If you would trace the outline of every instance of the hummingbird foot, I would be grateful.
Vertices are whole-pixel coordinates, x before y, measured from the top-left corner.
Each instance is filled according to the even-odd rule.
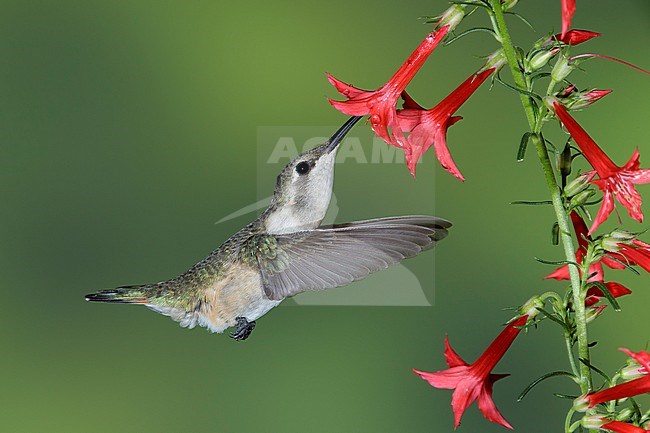
[[[256,325],[255,321],[249,321],[244,317],[237,317],[236,319],[237,323],[235,331],[234,331],[229,334],[234,340],[238,341],[242,341],[247,339],[250,335],[254,329]]]

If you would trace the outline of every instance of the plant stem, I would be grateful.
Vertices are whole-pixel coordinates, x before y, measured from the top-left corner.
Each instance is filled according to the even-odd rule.
[[[575,263],[576,261],[568,216],[562,200],[561,191],[556,180],[553,168],[546,145],[541,136],[541,121],[537,122],[536,109],[528,95],[520,93],[520,97],[530,129],[534,133],[532,139],[535,144],[549,190],[560,231],[560,236],[567,262]],[[568,265],[572,292],[573,307],[575,312],[575,318],[578,349],[578,356],[586,361],[589,361],[589,351],[587,335],[586,312],[584,303],[585,294],[582,288],[580,275],[576,266]],[[517,55],[509,34],[500,0],[490,0],[496,24],[495,30],[498,34],[516,87],[524,91],[529,91],[526,78],[518,63]],[[579,384],[583,395],[591,390],[591,372],[586,362],[579,365]]]

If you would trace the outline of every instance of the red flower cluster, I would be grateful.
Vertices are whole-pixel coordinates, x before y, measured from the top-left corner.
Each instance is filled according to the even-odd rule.
[[[635,263],[629,260],[629,257],[621,253],[607,252],[599,261],[591,265],[588,271],[589,278],[589,282],[603,282],[614,298],[633,293],[627,287],[615,282],[604,282],[604,275],[603,264],[613,269],[625,269],[624,263],[631,265]],[[576,259],[578,263],[581,263],[587,252],[588,245],[592,240],[588,233],[587,227],[583,219],[574,211],[570,215],[576,235],[578,244],[578,248],[576,252]],[[588,290],[585,305],[588,307],[597,303],[604,295],[598,287],[594,286]],[[568,266],[567,264],[558,268],[553,272],[545,277],[545,279],[570,280]]]
[[[639,370],[643,375],[642,377],[625,382],[579,398],[574,403],[574,407],[578,410],[585,410],[602,403],[647,393],[650,393],[650,353],[646,351],[634,352],[624,348],[619,349],[624,352],[642,366],[643,368]]]
[[[428,110],[423,108],[406,94],[405,89],[429,56],[449,31],[449,25],[444,25],[434,32],[430,33],[385,85],[374,91],[363,90],[343,82],[328,74],[328,80],[340,94],[349,99],[345,101],[328,100],[336,109],[348,115],[359,116],[370,115],[371,127],[376,134],[389,144],[401,148],[405,151],[407,165],[411,173],[415,176],[415,167],[420,158],[430,147],[434,146],[438,160],[445,169],[461,180],[465,180],[453,160],[447,146],[446,137],[447,129],[462,118],[453,115],[460,107],[492,73],[502,65],[503,61],[500,56],[492,57],[484,68],[473,74],[436,106]],[[403,108],[399,110],[395,109],[400,94],[404,100]],[[409,133],[408,139],[404,133]]]
[[[477,398],[479,409],[488,420],[508,428],[513,428],[505,419],[497,409],[492,399],[492,390],[494,382],[507,376],[507,374],[492,374],[492,370],[503,356],[527,322],[529,315],[524,315],[509,323],[484,352],[473,364],[467,364],[451,347],[447,339],[445,339],[445,356],[448,369],[435,372],[412,371],[434,387],[445,389],[454,389],[452,400],[452,408],[455,420],[454,427],[458,427],[463,413]]]

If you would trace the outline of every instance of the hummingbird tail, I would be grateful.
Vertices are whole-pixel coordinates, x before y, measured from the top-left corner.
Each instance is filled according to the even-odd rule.
[[[93,302],[108,302],[134,304],[145,304],[149,302],[146,293],[147,286],[143,285],[135,285],[133,286],[126,286],[113,289],[105,290],[95,293],[86,295],[85,300]]]

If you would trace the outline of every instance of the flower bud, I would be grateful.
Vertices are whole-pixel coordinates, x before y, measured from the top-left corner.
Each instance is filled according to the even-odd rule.
[[[637,363],[632,361],[631,361],[620,371],[620,376],[622,380],[627,381],[637,379],[646,375],[644,367]]]
[[[560,82],[566,78],[575,67],[569,64],[569,59],[565,55],[561,55],[558,59],[553,68],[551,72],[551,76],[552,80],[556,82]]]
[[[572,197],[582,192],[589,187],[590,183],[589,182],[592,176],[588,174],[582,174],[572,181],[568,183],[564,189],[564,192],[567,197]]]
[[[590,430],[594,430],[598,429],[608,421],[603,419],[601,415],[589,415],[581,418],[581,425],[586,429]]]
[[[573,110],[581,109],[591,105],[613,91],[610,89],[606,89],[602,90],[598,89],[593,89],[587,92],[579,92],[575,94],[571,102],[566,106]]]
[[[521,316],[526,315],[531,319],[536,316],[539,312],[539,308],[543,308],[544,304],[543,300],[539,296],[534,296],[528,300],[525,304],[523,304],[519,311]]]
[[[627,408],[623,408],[625,409],[620,410],[618,414],[613,418],[617,421],[625,421],[629,420],[634,413],[633,409]]]
[[[596,319],[604,310],[606,307],[606,305],[600,305],[596,306],[592,306],[587,308],[586,311],[586,323],[589,323]]]
[[[465,13],[465,6],[463,5],[454,4],[444,12],[440,17],[440,19],[437,24],[438,27],[449,26],[449,33],[461,22],[464,17]]]
[[[574,209],[585,204],[596,192],[592,190],[584,190],[572,197],[569,204],[569,208]]]
[[[556,93],[556,96],[560,98],[566,98],[568,97],[575,92],[577,92],[577,88],[576,86],[572,84],[572,85],[566,87],[562,89]]]
[[[614,252],[618,252],[620,248],[620,244],[623,243],[627,244],[633,242],[636,238],[636,234],[624,230],[618,229],[608,234],[603,236],[600,242],[601,246],[605,251]]]
[[[507,11],[511,9],[517,4],[519,0],[503,0],[502,3],[502,7],[504,11]]]
[[[589,402],[586,397],[587,396],[581,396],[577,398],[576,398],[573,403],[573,409],[578,412],[586,412],[589,407]]]
[[[532,56],[532,57],[527,63],[527,71],[530,72],[536,71],[546,65],[551,58],[559,51],[559,48],[554,48],[550,49],[541,51]]]

